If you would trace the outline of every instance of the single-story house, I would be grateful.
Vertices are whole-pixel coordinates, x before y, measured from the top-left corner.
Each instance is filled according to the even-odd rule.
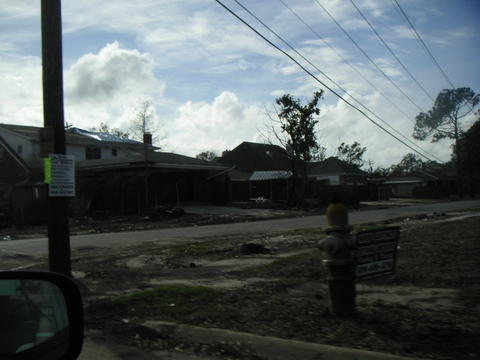
[[[195,202],[222,204],[227,200],[227,171],[229,167],[225,165],[167,152],[149,152],[146,157],[142,154],[116,158],[80,161],[76,163],[76,173],[78,193],[77,198],[79,209],[106,211],[120,213],[141,213],[146,208],[152,209],[159,205],[177,205]]]
[[[420,170],[406,174],[395,174],[389,177],[383,184],[389,186],[392,196],[402,198],[432,198],[448,196],[455,193],[456,182],[453,176],[438,174],[423,170]]]
[[[310,163],[308,174],[309,182],[307,190],[311,197],[321,200],[326,201],[330,200],[334,192],[341,195],[345,202],[356,203],[361,200],[369,200],[376,195],[376,189],[373,184],[369,184],[369,174],[356,166],[348,163],[335,157],[330,157],[322,161]]]
[[[369,174],[356,166],[348,163],[335,157],[330,157],[322,161],[311,163],[308,173],[308,177],[312,180],[324,185],[331,185],[335,186],[340,185],[366,185]]]

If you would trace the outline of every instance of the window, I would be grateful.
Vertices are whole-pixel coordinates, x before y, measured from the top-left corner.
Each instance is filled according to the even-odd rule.
[[[19,154],[23,153],[23,146],[22,144],[18,144],[17,147],[17,153],[19,153]]]
[[[117,156],[117,149],[116,148],[112,148],[112,156]]]
[[[86,160],[99,159],[101,158],[101,149],[99,148],[91,148],[87,147],[86,149],[85,147],[85,156]]]

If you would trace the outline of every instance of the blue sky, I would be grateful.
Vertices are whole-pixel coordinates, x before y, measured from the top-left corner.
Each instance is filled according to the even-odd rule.
[[[243,141],[263,141],[271,137],[268,112],[273,115],[275,98],[285,93],[307,100],[315,90],[322,88],[326,90],[321,105],[318,139],[332,156],[340,143],[358,141],[368,149],[365,157],[383,166],[398,162],[410,150],[380,130],[304,73],[300,68],[253,33],[214,1],[187,0],[179,1],[137,0],[76,1],[64,0],[63,5],[65,105],[66,121],[87,129],[104,121],[113,127],[126,127],[141,102],[147,98],[154,105],[156,126],[161,129],[162,146],[166,150],[191,155],[207,150],[223,151],[234,147]],[[239,1],[285,39],[320,69],[394,128],[412,140],[413,120],[420,110],[430,110],[432,102],[409,77],[378,40],[349,0],[318,0],[351,35],[385,73],[414,101],[415,106],[386,80],[338,28],[314,0],[282,0],[322,37],[323,42],[303,24],[278,0],[243,0]],[[42,126],[40,30],[40,2],[36,0],[1,1],[0,11],[0,122]],[[478,70],[480,26],[478,20],[480,5],[479,0],[398,0],[423,39],[456,87],[468,87],[480,92],[480,74]],[[410,31],[392,0],[353,0],[409,70],[433,98],[449,85]],[[292,55],[298,57],[264,29],[232,0],[224,0],[225,4]],[[432,143],[425,141],[418,144],[442,160],[449,160],[450,142]],[[342,60],[346,59],[377,88],[372,87]],[[347,98],[342,91],[319,74],[319,78]],[[308,69],[317,72],[299,58]],[[473,120],[466,118],[465,127]]]

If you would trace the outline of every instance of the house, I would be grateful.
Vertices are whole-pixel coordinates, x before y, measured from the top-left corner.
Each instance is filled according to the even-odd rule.
[[[107,134],[75,128],[71,128],[66,131],[66,153],[74,156],[76,163],[76,196],[71,202],[73,210],[79,214],[89,211],[104,211],[116,213],[136,213],[143,212],[161,203],[176,204],[187,201],[223,202],[226,198],[226,172],[228,166],[205,161],[171,153],[157,152],[147,135],[144,143]],[[0,173],[0,205],[8,209],[17,224],[45,221],[46,186],[43,181],[42,144],[41,145],[42,128],[30,126],[0,124],[0,166],[6,170]]]
[[[231,201],[246,201],[257,198],[262,198],[274,200],[286,200],[288,197],[288,184],[292,174],[291,169],[290,161],[285,150],[277,145],[248,142],[243,142],[230,151],[225,151],[217,161],[223,164],[227,164],[231,167],[228,173],[230,178],[229,191]]]
[[[104,159],[125,156],[144,152],[144,143],[130,139],[125,139],[114,135],[92,131],[85,130],[73,127],[66,130],[66,154],[74,156],[76,161],[96,159]],[[0,124],[0,137],[29,165],[37,161],[42,157],[41,150],[41,128],[37,127],[9,124]],[[148,144],[151,150],[156,148]]]
[[[450,196],[452,194],[456,191],[456,185],[455,177],[446,173],[424,170],[420,170],[405,174],[393,174],[382,184],[389,186],[392,196],[402,198],[434,198]]]
[[[322,161],[311,163],[309,167],[308,174],[309,182],[307,191],[312,197],[322,200],[329,200],[334,192],[341,195],[345,202],[356,203],[361,200],[371,199],[375,191],[369,184],[369,174],[356,166],[348,163],[335,157],[330,157]]]
[[[322,161],[311,163],[308,172],[308,177],[313,180],[324,185],[331,185],[335,186],[344,185],[366,185],[369,174],[366,172],[353,165],[334,157],[330,157]]]
[[[77,203],[79,207],[84,207],[88,210],[111,212],[122,214],[135,213],[142,213],[145,208],[153,209],[161,205],[178,205],[188,203],[213,203],[220,204],[225,202],[227,197],[227,171],[229,167],[225,165],[167,152],[150,152],[146,154],[140,154],[114,158],[81,161],[76,163],[77,190],[79,194]]]
[[[13,190],[12,184],[26,184],[30,177],[30,169],[21,156],[0,136],[0,165],[2,170],[0,172],[0,218],[5,219],[10,212],[10,208]]]

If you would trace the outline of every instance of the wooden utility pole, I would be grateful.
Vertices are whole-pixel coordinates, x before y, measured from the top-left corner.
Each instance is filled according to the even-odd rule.
[[[61,0],[41,0],[42,57],[43,67],[43,101],[45,133],[49,133],[53,141],[53,154],[65,154],[66,149],[65,140],[63,94],[62,37],[61,10]],[[69,236],[68,207],[67,197],[54,197],[48,196],[48,229],[49,261],[50,271],[61,273],[67,276],[71,276],[70,242]]]

